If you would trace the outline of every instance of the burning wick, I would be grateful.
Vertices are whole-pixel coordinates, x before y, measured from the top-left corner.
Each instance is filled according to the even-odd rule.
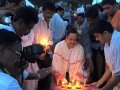
[[[76,88],[78,89],[82,88],[80,86],[80,83],[78,82],[76,82]]]

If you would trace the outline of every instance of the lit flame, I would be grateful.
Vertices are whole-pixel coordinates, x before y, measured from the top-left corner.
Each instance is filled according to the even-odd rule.
[[[42,39],[39,43],[44,46],[47,46],[48,44],[48,40],[44,38],[45,39]]]
[[[66,82],[62,81],[62,85],[66,84],[64,83]]]
[[[68,89],[72,89],[72,90],[76,89],[80,89],[81,87],[80,82],[75,82],[77,81],[73,80],[66,85],[68,86],[65,86],[65,82],[63,80],[62,85],[62,87],[67,87]]]
[[[80,83],[78,82],[76,82],[76,86],[80,86]]]

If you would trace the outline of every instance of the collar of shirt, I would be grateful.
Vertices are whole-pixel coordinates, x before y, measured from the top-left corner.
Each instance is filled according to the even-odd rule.
[[[116,30],[114,30],[114,31],[111,38],[110,45],[107,43],[104,45],[107,46],[107,47],[111,45],[115,38],[120,35],[120,34],[117,33],[120,33]]]
[[[12,24],[10,24],[10,31],[14,32],[15,33],[16,33],[14,27],[13,28]]]
[[[45,21],[45,19],[43,15],[43,13],[41,13],[38,15],[39,19],[40,19],[44,21]]]

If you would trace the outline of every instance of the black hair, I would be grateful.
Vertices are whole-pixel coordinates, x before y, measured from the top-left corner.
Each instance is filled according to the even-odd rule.
[[[8,1],[10,3],[16,3],[14,4],[18,5],[23,1],[21,0],[5,0]]]
[[[81,17],[85,18],[85,14],[83,13],[78,13],[77,16],[81,16]]]
[[[71,33],[77,34],[78,36],[78,34],[75,28],[74,29],[74,25],[70,24],[68,24],[66,28],[66,31],[64,36],[61,40],[61,41],[66,39],[66,35],[67,36]]]
[[[47,10],[47,9],[51,11],[55,11],[56,8],[54,2],[48,1],[44,3],[43,6],[43,11]]]
[[[21,38],[19,37],[14,33],[10,31],[4,29],[0,29],[0,46],[1,44],[8,45],[9,45],[13,43],[19,41],[17,42],[21,42]]]
[[[104,20],[100,20],[98,23],[97,22],[93,28],[93,33],[99,33],[103,34],[105,32],[103,31],[108,31],[109,33],[113,33],[114,30],[112,26],[109,22]]]
[[[6,0],[0,0],[0,7],[1,7],[5,6],[6,2]]]
[[[101,11],[102,13],[103,11],[103,9],[101,4],[94,4],[93,7]]]
[[[85,13],[85,17],[87,18],[91,17],[89,18],[97,18],[99,16],[98,9],[92,6],[87,8],[86,7]]]
[[[101,3],[102,6],[107,4],[112,5],[116,4],[116,0],[103,0]]]
[[[61,7],[59,5],[56,9],[56,12],[60,11],[64,11],[65,10]]]
[[[26,25],[27,24],[28,24],[32,22],[36,24],[38,21],[38,14],[37,10],[31,7],[27,6],[23,6],[19,8],[15,11],[15,17],[14,15],[13,21],[18,21],[16,20],[23,19]]]
[[[73,25],[69,24],[68,24],[66,28],[66,36],[67,36],[71,33],[78,34],[76,30]]]

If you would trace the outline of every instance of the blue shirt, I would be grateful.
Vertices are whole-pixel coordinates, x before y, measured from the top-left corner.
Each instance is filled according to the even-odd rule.
[[[9,75],[4,73],[0,71],[0,90],[22,90],[20,86],[19,85],[18,81]]]

